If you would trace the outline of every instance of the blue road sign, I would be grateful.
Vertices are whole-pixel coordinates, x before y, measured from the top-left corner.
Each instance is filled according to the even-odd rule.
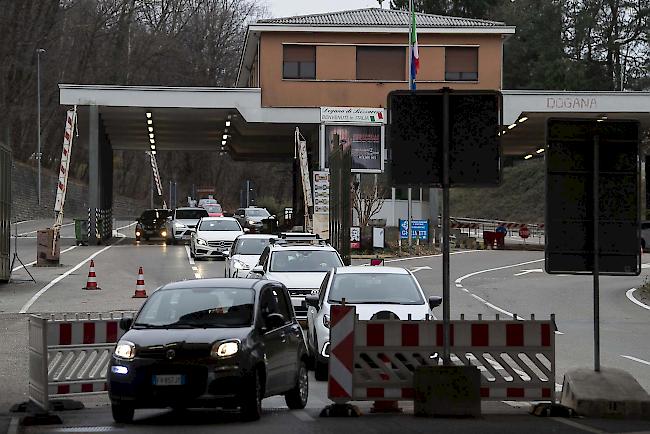
[[[411,225],[412,239],[416,239],[418,238],[423,241],[428,241],[429,224],[428,220],[412,220]],[[400,233],[400,239],[408,239],[408,220],[399,219]]]

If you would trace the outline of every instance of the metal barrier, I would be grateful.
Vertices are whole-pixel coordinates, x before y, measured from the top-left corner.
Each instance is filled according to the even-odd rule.
[[[53,314],[49,319],[34,315],[29,316],[29,399],[45,411],[49,409],[49,399],[53,397],[65,397],[103,393],[107,391],[106,375],[113,348],[123,333],[119,326],[119,319],[125,316],[122,312],[117,319],[113,313],[106,318],[102,315],[92,319],[90,314],[86,314],[85,318],[77,315],[72,320],[66,316],[57,319]]]
[[[329,377],[328,395],[336,404],[351,401],[414,400],[413,376],[417,367],[442,365],[443,322],[438,320],[411,321],[389,320],[376,320],[362,321],[357,318],[354,306],[333,306],[331,313]],[[451,362],[456,365],[476,366],[481,372],[481,398],[485,400],[504,400],[549,401],[554,399],[555,381],[555,361],[554,320],[535,320],[533,315],[530,320],[463,320],[454,320],[450,322]]]

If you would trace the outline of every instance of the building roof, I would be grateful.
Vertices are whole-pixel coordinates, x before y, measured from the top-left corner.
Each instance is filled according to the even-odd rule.
[[[408,26],[410,22],[410,15],[408,11],[373,8],[350,10],[319,14],[267,19],[259,20],[258,24],[273,24],[307,26],[321,26],[325,27],[334,26]],[[420,28],[478,27],[496,27],[505,26],[505,23],[501,22],[421,13],[416,13],[416,25]]]

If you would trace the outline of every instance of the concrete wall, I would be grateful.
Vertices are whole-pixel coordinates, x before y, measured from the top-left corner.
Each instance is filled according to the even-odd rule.
[[[12,199],[14,219],[21,220],[28,220],[38,218],[54,218],[54,213],[53,209],[56,196],[56,187],[59,175],[49,170],[42,170],[42,203],[39,208],[37,194],[37,169],[21,162],[14,162],[14,168],[12,172]],[[69,179],[65,208],[65,214],[66,218],[87,216],[88,200],[88,185],[78,180]],[[148,207],[148,201],[132,199],[114,195],[113,212],[113,217],[125,217],[139,215],[144,208]]]
[[[408,73],[403,81],[356,81],[356,51],[354,45],[397,45],[407,47],[407,34],[373,34],[293,33],[269,32],[261,35],[260,44],[260,86],[262,90],[262,105],[266,107],[309,107],[334,106],[385,107],[388,93],[393,90],[407,88]],[[459,89],[501,89],[502,40],[500,35],[462,34],[455,35],[427,34],[418,34],[420,50],[421,67],[418,77],[418,89],[438,89],[443,86]],[[479,46],[478,81],[461,82],[444,81],[445,46],[460,46]],[[316,80],[283,79],[283,43],[302,43],[316,45]]]
[[[387,226],[392,227],[398,227],[398,219],[407,219],[408,213],[408,200],[397,200],[387,199],[377,215],[373,216],[373,219],[386,219]],[[430,218],[430,209],[428,201],[412,200],[412,218],[417,220]]]

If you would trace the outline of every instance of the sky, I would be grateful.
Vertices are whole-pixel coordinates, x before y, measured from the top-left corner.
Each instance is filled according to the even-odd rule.
[[[370,7],[378,7],[378,0],[262,0],[262,3],[266,3],[268,9],[272,17],[284,17],[289,16],[322,13]],[[388,1],[384,1],[384,7],[387,7]]]

